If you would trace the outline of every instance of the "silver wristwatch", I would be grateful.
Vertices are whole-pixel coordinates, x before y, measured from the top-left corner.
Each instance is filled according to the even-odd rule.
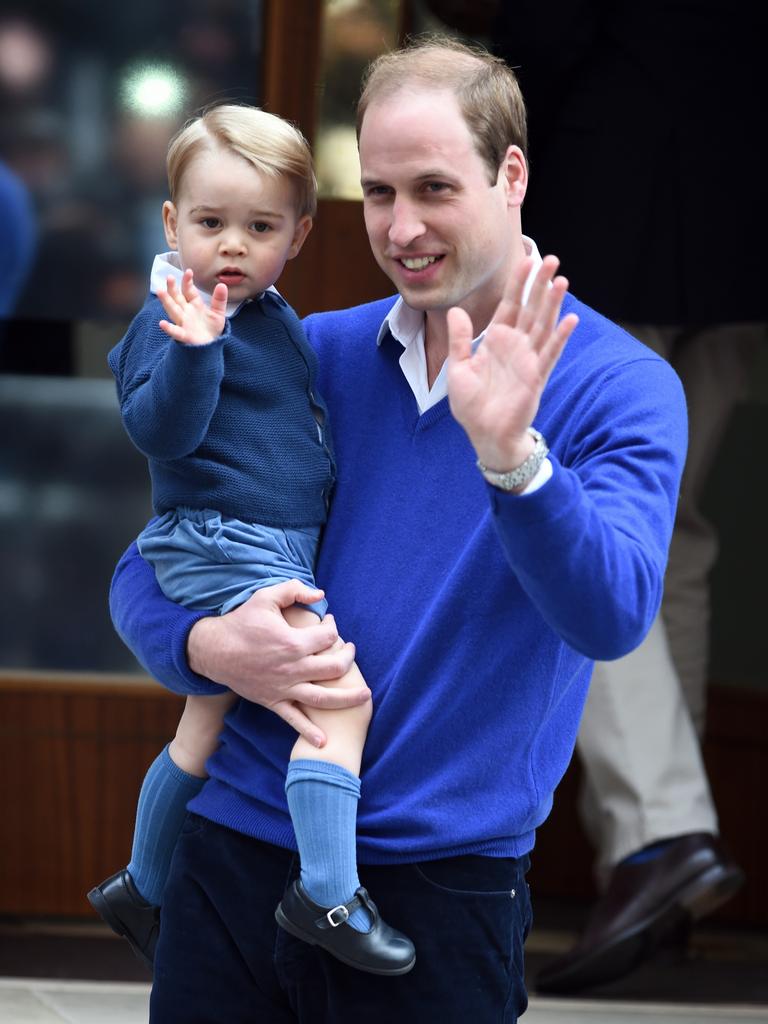
[[[484,478],[493,486],[504,491],[512,491],[523,487],[532,480],[540,468],[549,451],[547,444],[541,433],[533,428],[528,428],[528,433],[533,437],[535,444],[533,452],[517,468],[504,472],[497,471],[490,469],[477,459],[477,465]]]

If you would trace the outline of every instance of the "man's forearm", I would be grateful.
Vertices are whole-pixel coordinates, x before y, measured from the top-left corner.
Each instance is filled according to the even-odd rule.
[[[191,611],[167,599],[158,586],[154,570],[140,555],[135,543],[128,548],[117,565],[110,588],[110,612],[117,632],[147,672],[172,691],[183,694],[211,694],[221,692],[226,688],[215,684],[192,670],[187,659],[187,640],[191,629],[205,613]]]

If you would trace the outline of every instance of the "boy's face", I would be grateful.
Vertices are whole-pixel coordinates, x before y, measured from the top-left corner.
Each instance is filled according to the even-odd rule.
[[[176,204],[167,201],[163,207],[163,219],[167,243],[178,251],[182,268],[193,269],[196,287],[210,294],[220,281],[228,286],[229,301],[240,301],[260,294],[278,279],[287,260],[297,255],[312,225],[311,217],[297,215],[293,186],[285,175],[272,178],[261,174],[244,158],[222,148],[199,153],[185,170]]]

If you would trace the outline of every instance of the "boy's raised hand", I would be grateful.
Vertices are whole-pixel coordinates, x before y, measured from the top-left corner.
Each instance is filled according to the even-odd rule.
[[[208,344],[221,335],[225,328],[228,291],[226,284],[221,283],[217,284],[212,294],[210,307],[206,305],[193,281],[193,271],[187,268],[184,272],[180,289],[172,275],[167,278],[167,290],[159,290],[157,295],[169,319],[160,321],[159,326],[173,339],[183,344],[196,345]]]

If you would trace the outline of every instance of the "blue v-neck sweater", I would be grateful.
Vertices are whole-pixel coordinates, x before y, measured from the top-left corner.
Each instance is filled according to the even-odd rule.
[[[553,477],[531,495],[506,495],[483,483],[468,439],[444,400],[421,415],[398,363],[401,347],[390,335],[377,348],[376,335],[393,299],[307,318],[305,328],[319,359],[318,383],[330,410],[338,465],[337,485],[316,571],[343,636],[356,642],[358,662],[373,692],[374,714],[364,754],[358,822],[359,859],[371,863],[405,862],[466,853],[519,856],[529,851],[572,753],[594,659],[618,658],[639,644],[658,610],[686,439],[685,405],[680,384],[668,363],[569,295],[563,312],[576,311],[581,319],[547,385],[535,423],[550,443]],[[281,846],[296,848],[283,790],[286,765],[295,734],[271,712],[243,700],[228,716],[221,748],[208,763],[211,778],[190,808],[226,826]],[[150,570],[132,548],[117,567],[111,603],[115,625],[149,671],[176,692],[205,693],[221,689],[188,670],[184,642],[198,614],[165,602]]]

